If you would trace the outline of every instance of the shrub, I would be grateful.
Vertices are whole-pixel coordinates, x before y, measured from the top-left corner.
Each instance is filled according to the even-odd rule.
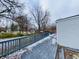
[[[31,34],[18,32],[19,33],[0,33],[0,38],[4,39],[5,38],[10,38],[23,36],[30,36],[39,35],[36,33],[31,33]]]
[[[11,38],[15,37],[24,36],[22,33],[12,34],[14,33],[0,33],[0,38],[3,38],[1,39],[6,38]]]
[[[19,32],[19,33],[16,34],[16,36],[24,36],[24,34],[23,34]]]
[[[17,36],[11,33],[1,33],[0,36],[0,38],[10,38],[15,37]]]

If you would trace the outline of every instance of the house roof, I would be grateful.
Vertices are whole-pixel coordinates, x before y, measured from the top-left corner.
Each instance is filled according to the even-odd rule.
[[[10,27],[13,22],[14,25],[18,25],[18,23],[12,20],[8,19],[1,19],[0,22],[0,27],[6,28],[4,27],[7,27],[5,26]]]
[[[56,20],[56,24],[57,23],[61,21],[63,21],[72,20],[69,18],[79,17],[79,13],[78,15],[68,16],[70,17],[63,18]]]

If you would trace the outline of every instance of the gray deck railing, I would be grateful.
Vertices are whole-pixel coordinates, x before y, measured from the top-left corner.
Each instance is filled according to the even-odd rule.
[[[49,33],[42,33],[42,34],[30,36],[22,37],[23,38],[18,38],[10,40],[8,40],[0,42],[0,57],[3,57],[8,55],[12,53],[25,47],[39,40],[44,38],[45,37],[49,35]]]

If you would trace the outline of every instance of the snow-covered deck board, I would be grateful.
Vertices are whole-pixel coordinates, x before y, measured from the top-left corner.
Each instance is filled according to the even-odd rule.
[[[54,45],[52,43],[52,38],[48,39],[42,39],[44,40],[39,43],[38,41],[39,44],[35,46],[35,44],[31,51],[25,52],[21,57],[21,59],[50,59],[54,58],[54,55],[55,51],[53,50],[56,50],[52,48],[54,48]],[[56,46],[55,45],[55,47],[56,47]]]

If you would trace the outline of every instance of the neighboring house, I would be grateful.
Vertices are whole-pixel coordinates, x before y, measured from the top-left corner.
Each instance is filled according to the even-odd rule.
[[[79,15],[74,15],[76,16],[72,16],[65,18],[60,19],[56,21],[57,27],[57,40],[59,44],[65,46],[77,49],[79,49]]]
[[[56,33],[56,23],[51,23],[47,24],[46,28],[43,30],[49,32]]]
[[[28,30],[30,32],[34,32],[38,29],[31,27],[29,27]]]
[[[28,31],[31,32],[36,32],[37,30],[37,26],[34,24],[29,24],[28,27]]]
[[[53,27],[47,28],[43,31],[47,31],[51,32],[56,33],[56,26],[51,26]]]
[[[0,32],[6,32],[6,28],[2,27],[0,27]]]
[[[18,26],[17,28],[19,27],[18,24],[15,22],[9,19],[2,18],[0,21],[0,30],[2,31],[11,32],[11,28],[12,22],[13,24]],[[18,29],[18,30],[19,30],[20,29]]]

